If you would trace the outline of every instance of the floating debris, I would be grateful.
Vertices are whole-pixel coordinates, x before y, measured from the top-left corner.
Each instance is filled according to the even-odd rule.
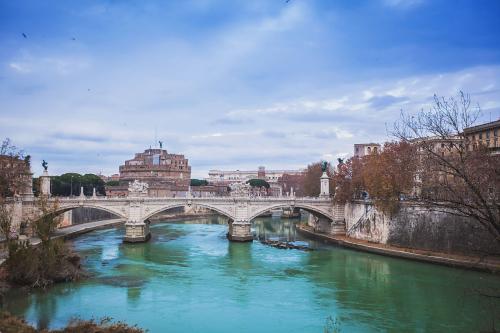
[[[270,246],[281,249],[294,249],[306,251],[312,251],[312,248],[309,247],[304,245],[298,245],[288,242],[281,241],[277,240],[271,240],[259,239],[259,240],[262,244]]]

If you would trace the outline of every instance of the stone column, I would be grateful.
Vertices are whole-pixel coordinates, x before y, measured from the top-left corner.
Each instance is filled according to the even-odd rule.
[[[73,211],[72,210],[68,210],[70,211],[67,211],[63,214],[62,219],[58,227],[64,227],[71,226],[72,224],[73,219],[72,216]]]
[[[125,234],[124,241],[134,243],[141,242],[145,242],[149,240],[151,236],[149,228],[149,222],[143,220],[143,216],[142,211],[143,207],[141,201],[142,200],[138,198],[130,202],[129,207],[128,221],[125,224],[126,233]]]
[[[327,171],[324,171],[320,179],[320,184],[321,188],[320,193],[320,197],[329,197],[329,178],[326,172]]]
[[[126,233],[123,241],[133,243],[142,242],[146,242],[150,239],[151,235],[149,228],[149,222],[147,221],[143,222],[139,222],[127,221],[125,225]]]
[[[227,237],[230,241],[245,242],[249,242],[253,241],[253,236],[251,230],[251,223],[247,221],[234,221],[229,223],[229,231],[227,235]]]
[[[44,170],[43,174],[40,177],[40,192],[42,195],[51,196],[51,192],[50,187],[51,180],[47,170]]]
[[[30,199],[34,197],[33,188],[33,180],[32,178],[33,174],[31,173],[29,173],[23,177],[26,179],[24,179],[23,184],[20,195],[24,198],[26,199]],[[50,183],[49,185],[49,190],[50,188]]]

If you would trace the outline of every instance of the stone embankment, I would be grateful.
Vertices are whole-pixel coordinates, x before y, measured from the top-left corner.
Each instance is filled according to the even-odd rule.
[[[357,239],[341,235],[333,235],[316,231],[312,227],[305,225],[298,225],[297,230],[301,233],[313,238],[319,239],[342,246],[362,251],[374,253],[389,256],[449,266],[483,271],[500,274],[500,257],[489,257],[469,256],[450,254],[424,250],[419,250],[406,248],[402,248],[385,244],[375,243],[364,240]]]
[[[107,228],[125,223],[125,219],[110,219],[108,220],[98,221],[75,225],[62,228],[56,230],[52,238],[57,239],[61,238],[65,240],[70,239],[82,234],[90,232],[95,230]],[[36,245],[41,241],[37,238],[30,238],[30,244]]]

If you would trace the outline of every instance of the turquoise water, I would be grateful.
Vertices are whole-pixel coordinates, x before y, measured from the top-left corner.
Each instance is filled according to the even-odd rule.
[[[17,291],[8,294],[5,306],[10,312],[25,316],[28,321],[40,326],[61,327],[72,317],[91,318],[107,316],[146,328],[151,332],[302,332],[323,332],[328,318],[332,318],[340,332],[473,332],[490,329],[494,318],[498,319],[500,303],[478,296],[477,289],[484,291],[500,288],[498,276],[391,258],[354,251],[302,239],[295,231],[295,223],[288,220],[264,218],[255,221],[254,226],[259,237],[288,239],[309,245],[315,251],[284,250],[266,246],[257,241],[250,243],[230,243],[225,237],[228,225],[207,223],[216,223],[218,219],[189,221],[189,223],[165,223],[152,225],[152,241],[142,244],[122,244],[123,228],[97,231],[82,236],[73,241],[74,248],[85,258],[84,265],[94,276],[84,281],[57,285],[47,291],[28,294]]]

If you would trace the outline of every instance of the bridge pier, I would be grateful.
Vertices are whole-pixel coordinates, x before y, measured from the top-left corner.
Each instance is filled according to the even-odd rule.
[[[126,222],[125,225],[126,232],[125,233],[124,242],[134,243],[141,242],[146,242],[150,239],[151,235],[149,228],[149,221],[143,222]]]
[[[227,237],[230,241],[243,242],[249,242],[253,241],[253,236],[251,230],[251,223],[247,221],[234,221],[229,223],[229,231],[227,235]]]

